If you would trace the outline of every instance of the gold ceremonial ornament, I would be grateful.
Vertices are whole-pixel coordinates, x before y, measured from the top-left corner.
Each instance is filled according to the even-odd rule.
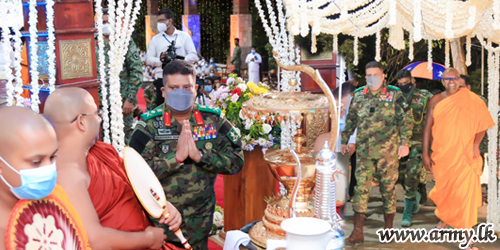
[[[242,104],[242,115],[251,119],[269,123],[278,122],[282,125],[283,120],[300,126],[305,116],[307,125],[312,124],[326,124],[322,126],[310,126],[312,127],[325,129],[328,121],[327,117],[329,110],[331,120],[329,148],[333,151],[336,142],[337,120],[337,108],[333,94],[318,72],[307,65],[284,66],[276,58],[276,53],[274,52],[276,63],[285,70],[306,72],[321,88],[325,95],[316,95],[309,92],[272,92],[250,99]],[[255,224],[248,233],[253,244],[265,248],[268,239],[285,239],[286,232],[279,226],[283,220],[290,218],[292,192],[299,173],[297,162],[289,149],[268,149],[264,156],[274,177],[283,185],[287,192],[285,195],[268,198],[262,221]],[[299,217],[314,217],[314,199],[313,190],[316,183],[316,153],[312,148],[303,146],[303,142],[313,142],[320,133],[319,131],[309,131],[307,127],[305,128],[309,138],[302,133],[303,129],[297,126],[297,134],[291,138],[296,145],[295,150],[301,165],[301,181],[297,188],[297,193],[295,201],[295,214]],[[297,80],[293,79],[288,83],[292,86],[297,86]]]

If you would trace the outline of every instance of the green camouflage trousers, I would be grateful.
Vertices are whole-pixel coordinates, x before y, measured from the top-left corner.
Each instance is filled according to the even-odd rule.
[[[426,184],[426,178],[427,172],[423,166],[423,162],[422,157],[423,148],[422,144],[418,144],[411,147],[408,157],[403,158],[400,162],[399,169],[399,176],[398,183],[402,184],[405,190],[405,199],[415,201],[418,190],[419,183]]]
[[[134,119],[133,114],[132,112],[131,114],[123,116],[124,127],[125,141],[126,145],[130,141],[132,132],[133,132],[133,128],[132,127]]]
[[[396,198],[395,185],[398,178],[398,159],[389,157],[381,157],[379,158],[360,158],[357,162],[355,173],[357,184],[354,191],[355,191],[353,203],[353,210],[357,213],[366,213],[372,182],[375,176],[379,181],[380,192],[383,200],[384,213],[393,214],[396,212]]]

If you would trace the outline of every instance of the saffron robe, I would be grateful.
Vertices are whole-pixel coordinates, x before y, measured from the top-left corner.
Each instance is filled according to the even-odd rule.
[[[466,89],[460,89],[458,92],[444,99],[435,106],[433,115],[434,121],[432,128],[432,153],[431,158],[435,164],[433,170],[435,181],[435,186],[430,192],[429,197],[433,200],[437,207],[435,211],[436,216],[444,222],[454,228],[471,228],[477,224],[477,209],[482,203],[482,198],[480,182],[480,177],[482,173],[482,157],[473,158],[473,145],[476,134],[486,130],[495,124],[484,102],[474,93]]]
[[[103,142],[98,141],[90,150],[87,159],[88,170],[91,178],[91,182],[88,189],[93,204],[95,208],[102,226],[128,232],[137,232],[144,231],[147,227],[152,225],[136,197],[125,170],[123,160],[112,146]],[[170,244],[165,244],[162,249],[178,249]]]

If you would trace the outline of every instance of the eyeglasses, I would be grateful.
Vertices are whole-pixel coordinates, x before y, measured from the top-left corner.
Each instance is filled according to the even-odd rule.
[[[448,78],[444,78],[442,79],[446,82],[453,81],[457,81],[461,78],[453,77],[446,77]]]
[[[100,109],[98,110],[94,113],[93,114],[100,118],[102,121],[103,115],[103,110]],[[91,114],[85,114],[84,112],[84,114],[80,114],[75,117],[70,123],[74,123],[78,118],[80,115],[82,116],[93,115]]]

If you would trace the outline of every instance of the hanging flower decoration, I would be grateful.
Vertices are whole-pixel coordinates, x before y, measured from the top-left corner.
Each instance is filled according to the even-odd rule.
[[[251,82],[246,83],[242,78],[235,78],[235,75],[231,75],[227,82],[228,86],[223,86],[209,96],[214,101],[216,106],[222,110],[222,114],[231,122],[240,133],[243,149],[249,151],[253,150],[255,146],[260,146],[264,148],[275,148],[279,147],[279,139],[281,130],[279,122],[272,120],[268,120],[257,117],[250,118],[242,115],[242,103],[252,98],[269,92],[271,88],[261,83],[258,84]]]

